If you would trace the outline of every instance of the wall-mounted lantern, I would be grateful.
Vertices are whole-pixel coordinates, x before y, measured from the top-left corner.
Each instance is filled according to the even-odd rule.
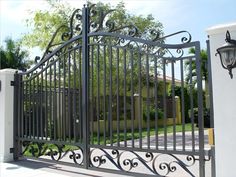
[[[231,79],[233,78],[232,69],[236,67],[236,40],[231,39],[229,31],[227,31],[226,34],[226,40],[225,38],[226,43],[221,47],[220,46],[217,50],[218,55],[219,54],[221,62],[223,68],[228,70],[230,75]]]

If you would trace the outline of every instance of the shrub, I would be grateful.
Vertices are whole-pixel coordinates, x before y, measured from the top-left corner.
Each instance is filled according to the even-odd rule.
[[[204,128],[210,128],[210,109],[205,108],[203,111],[204,121]],[[198,126],[198,108],[193,108],[193,111],[194,123],[196,123],[197,128]],[[191,110],[187,111],[189,112],[189,117],[191,117]]]
[[[151,106],[149,112],[150,119],[151,121],[155,120],[156,110],[155,108],[151,108]],[[163,111],[161,109],[157,109],[157,114],[158,119],[162,119],[164,116]],[[145,109],[143,111],[143,118],[146,122],[148,119],[148,111],[149,110]]]

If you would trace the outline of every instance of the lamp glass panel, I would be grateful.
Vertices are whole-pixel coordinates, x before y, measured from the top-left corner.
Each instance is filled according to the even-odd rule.
[[[236,63],[235,59],[236,61],[236,49],[234,48],[226,48],[221,51],[222,59],[223,64],[226,66],[234,65]]]
[[[236,48],[234,48],[233,53],[233,65],[235,65],[236,63]]]

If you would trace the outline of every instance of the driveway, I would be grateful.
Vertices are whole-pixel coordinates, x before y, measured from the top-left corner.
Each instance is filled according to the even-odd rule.
[[[198,131],[195,131],[194,133],[187,131],[189,132],[185,132],[185,149],[188,150],[192,150],[194,143],[195,149],[196,150],[200,149],[199,148],[199,138]],[[182,136],[183,138],[182,132],[177,132],[176,135],[176,148],[177,150],[181,150],[183,145],[183,141]],[[167,136],[167,149],[173,149],[173,144],[174,140],[173,135],[172,133],[168,133]],[[208,143],[208,130],[205,130],[204,133],[204,144],[205,146],[204,149],[209,151],[210,147]],[[158,138],[159,149],[163,149],[164,147],[164,135],[162,134],[163,135],[159,135]],[[150,136],[150,147],[151,149],[155,149],[156,140],[155,136]],[[143,147],[147,147],[148,143],[147,144],[148,140],[146,136],[142,139],[142,143]],[[139,139],[135,139],[134,142],[134,146],[137,147],[139,146]],[[130,140],[127,141],[127,146],[132,146],[132,141]],[[119,144],[124,145],[124,141]]]
[[[138,166],[130,170],[135,173],[129,173],[125,175],[118,174],[119,171],[107,172],[103,172],[96,170],[90,170],[79,168],[74,165],[69,157],[65,157],[62,161],[69,162],[73,165],[72,166],[57,164],[52,161],[50,163],[46,162],[31,160],[23,160],[11,163],[4,163],[0,164],[0,177],[40,177],[38,176],[48,177],[112,177],[145,176],[153,176],[147,166],[151,167],[152,170],[154,165],[158,173],[165,176],[172,177],[180,177],[199,176],[199,161],[197,160],[192,164],[193,161],[189,160],[186,155],[174,155],[162,154],[154,153],[154,155],[157,159],[154,164],[153,162],[154,161],[142,163],[139,159],[133,162],[138,162]],[[119,161],[122,166],[127,169],[128,166],[124,166],[124,160],[129,159],[131,160],[136,158],[137,156],[130,152],[123,151],[123,155],[120,157]],[[100,168],[110,169],[117,170],[117,169],[111,161],[105,157],[106,159],[106,163],[101,165]],[[192,136],[191,132],[186,132],[186,149],[192,148]],[[177,132],[176,137],[177,143],[176,145],[177,149],[182,147],[182,134]],[[206,161],[205,165],[206,167],[206,176],[211,176],[211,161]],[[167,139],[168,149],[173,147],[173,134],[168,134]],[[209,150],[210,146],[208,144],[207,131],[205,131],[205,149]],[[151,135],[150,140],[151,144],[151,148],[155,148],[155,137]],[[93,156],[101,156],[105,154],[98,149],[94,152]],[[164,137],[162,134],[159,138],[159,143],[160,147],[163,147]],[[142,157],[142,158],[147,160],[146,153],[144,152],[138,152],[138,156]],[[176,168],[173,173],[171,169],[167,175],[166,170],[170,167]],[[143,146],[147,146],[147,138],[143,138]],[[160,164],[168,164],[168,168],[161,168]],[[178,163],[182,161],[185,165],[186,169],[185,169]],[[196,131],[194,138],[198,141],[198,136]],[[131,140],[127,141],[128,145],[131,145]],[[138,141],[135,139],[135,145],[138,145]],[[111,150],[105,150],[111,155]],[[114,162],[117,163],[118,159],[114,158]],[[195,144],[196,150],[198,147],[198,143]],[[136,173],[144,173],[140,175]],[[179,162],[176,158],[180,160]]]

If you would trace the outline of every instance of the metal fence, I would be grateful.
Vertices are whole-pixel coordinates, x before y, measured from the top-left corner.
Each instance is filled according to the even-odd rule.
[[[162,38],[146,39],[139,38],[136,26],[130,25],[116,28],[114,23],[106,19],[107,12],[100,16],[99,23],[94,21],[96,13],[90,13],[95,10],[97,6],[90,6],[74,12],[71,19],[72,26],[77,21],[82,25],[82,29],[71,26],[68,33],[63,33],[62,37],[66,41],[55,48],[56,45],[49,45],[44,56],[36,66],[24,73],[15,74],[15,159],[22,155],[47,158],[51,156],[52,160],[74,162],[80,166],[87,168],[105,169],[134,172],[148,173],[163,176],[176,173],[179,169],[191,176],[205,176],[205,162],[210,156],[204,147],[203,102],[201,69],[200,46],[199,42],[191,42],[191,35],[184,30]],[[188,35],[182,38],[182,43],[173,45],[163,43],[163,39],[182,34]],[[198,108],[198,127],[195,126],[194,117],[194,107]],[[190,169],[198,163],[198,175]],[[179,96],[180,102],[179,110],[176,109],[176,96]],[[187,53],[190,48],[195,48],[195,54]],[[184,81],[187,75],[191,77],[189,82]],[[177,113],[182,118],[177,121]],[[177,85],[180,92],[174,91]],[[189,95],[184,94],[187,87]],[[189,67],[184,68],[187,62]],[[141,167],[141,171],[137,168]]]

